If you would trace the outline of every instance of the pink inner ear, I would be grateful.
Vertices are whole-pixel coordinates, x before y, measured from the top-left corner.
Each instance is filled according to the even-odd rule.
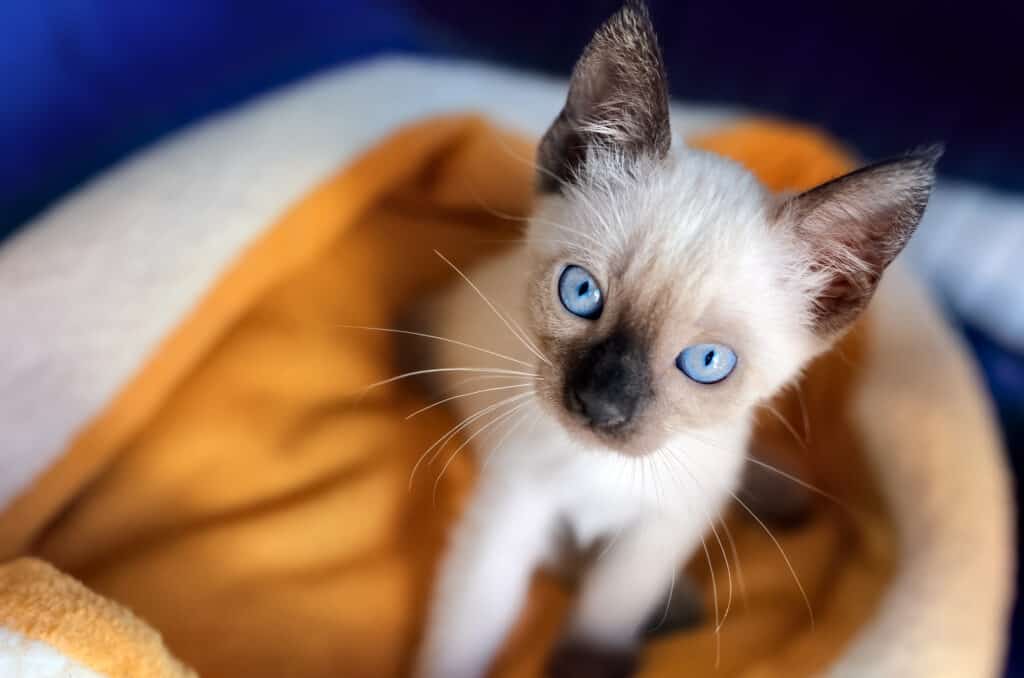
[[[872,297],[880,276],[875,276],[873,280],[861,281],[847,275],[838,274],[831,277],[829,281],[816,297],[813,315],[817,330],[824,335],[831,335],[841,331],[849,326],[863,310]]]

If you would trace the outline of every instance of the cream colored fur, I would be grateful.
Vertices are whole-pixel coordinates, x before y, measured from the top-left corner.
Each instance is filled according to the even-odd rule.
[[[631,650],[642,627],[673,586],[674,576],[738,487],[754,405],[771,396],[829,344],[814,331],[810,315],[821,274],[811,269],[808,250],[795,246],[792,225],[776,221],[773,199],[746,170],[721,157],[681,148],[665,159],[626,163],[611,155],[591,158],[589,171],[563,193],[544,198],[529,228],[526,244],[472,271],[433,308],[430,332],[503,355],[508,359],[450,343],[440,345],[436,361],[443,392],[464,395],[451,401],[483,461],[480,481],[468,512],[455,532],[437,584],[420,665],[421,677],[467,678],[482,675],[516,617],[533,571],[552,556],[565,525],[582,548],[606,539],[608,545],[587,574],[567,632],[569,639],[602,647]],[[646,408],[642,425],[620,446],[608,446],[566,415],[561,397],[564,364],[539,347],[605,333],[617,324],[654,314],[656,329],[650,352],[655,400]],[[704,341],[725,342],[739,355],[737,369],[721,384],[699,385],[675,368],[674,358],[685,346]],[[557,299],[556,281],[567,264],[584,265],[595,275],[607,297],[600,320],[585,321],[567,312]],[[518,371],[466,383],[463,368]]]

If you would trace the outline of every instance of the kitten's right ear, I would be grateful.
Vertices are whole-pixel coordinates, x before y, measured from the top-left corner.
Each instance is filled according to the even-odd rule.
[[[663,158],[671,144],[667,84],[662,57],[646,6],[641,0],[627,0],[626,5],[599,28],[574,68],[565,106],[542,139],[538,150],[539,188],[542,192],[557,192],[563,183],[572,183],[583,168],[589,149],[596,146],[610,147],[630,158],[645,155]]]

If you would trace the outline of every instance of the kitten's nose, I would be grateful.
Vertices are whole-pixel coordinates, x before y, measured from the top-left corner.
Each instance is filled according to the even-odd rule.
[[[572,390],[573,404],[578,413],[583,415],[594,427],[606,430],[612,430],[618,428],[627,422],[632,416],[635,405],[634,401],[608,398],[608,392],[587,389],[581,390]]]
[[[608,433],[617,432],[627,427],[652,392],[645,349],[626,332],[617,331],[583,351],[567,375],[565,387],[565,405],[570,411],[579,416],[593,429]]]

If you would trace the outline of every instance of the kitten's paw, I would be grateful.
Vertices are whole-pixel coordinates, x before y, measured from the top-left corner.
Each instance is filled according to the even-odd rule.
[[[549,678],[629,678],[637,672],[637,654],[631,651],[602,648],[577,642],[560,645],[547,663],[545,675]]]

